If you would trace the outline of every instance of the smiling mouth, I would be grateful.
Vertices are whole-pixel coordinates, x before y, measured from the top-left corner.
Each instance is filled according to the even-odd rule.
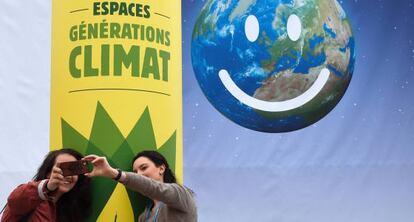
[[[73,183],[73,179],[64,179],[63,184],[69,184]]]
[[[257,110],[272,112],[279,112],[291,110],[303,106],[311,100],[323,89],[329,78],[330,72],[327,68],[323,68],[320,72],[317,78],[310,88],[297,97],[288,100],[271,102],[257,99],[247,94],[237,86],[231,78],[227,70],[221,69],[218,74],[221,81],[230,94],[242,103]],[[300,37],[302,28],[300,19],[297,15],[293,14],[288,18],[287,25],[287,33],[289,38],[293,41],[297,41]],[[252,15],[249,15],[246,20],[245,25],[245,33],[247,38],[251,43],[257,40],[259,33],[259,23],[256,17]]]
[[[223,69],[219,71],[219,76],[226,89],[237,99],[242,103],[255,109],[263,111],[274,112],[279,112],[291,110],[299,107],[307,103],[315,97],[322,89],[328,80],[330,73],[327,68],[323,68],[315,81],[310,88],[300,95],[292,99],[281,101],[270,102],[257,99],[247,94],[238,87],[230,77],[229,73]]]

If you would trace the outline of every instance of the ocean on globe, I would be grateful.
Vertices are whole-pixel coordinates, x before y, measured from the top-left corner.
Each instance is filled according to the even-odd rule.
[[[241,0],[237,1],[227,0],[209,0],[205,4],[200,13],[193,29],[191,55],[193,68],[198,82],[204,94],[212,105],[225,116],[237,124],[253,130],[265,132],[288,132],[306,127],[318,121],[330,112],[342,98],[351,80],[355,63],[354,40],[349,20],[340,4],[335,0]]]

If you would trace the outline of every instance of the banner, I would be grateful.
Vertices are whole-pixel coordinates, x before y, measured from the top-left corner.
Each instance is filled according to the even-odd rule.
[[[176,0],[165,2],[139,1],[52,1],[52,43],[51,112],[50,145],[51,149],[66,147],[74,148],[83,154],[105,155],[113,167],[131,171],[133,156],[143,150],[157,150],[165,156],[175,172],[179,181],[182,181],[182,101],[181,32],[181,2]],[[93,178],[93,212],[89,221],[136,221],[145,206],[144,200],[138,197],[137,193],[125,189],[123,185],[105,178]]]

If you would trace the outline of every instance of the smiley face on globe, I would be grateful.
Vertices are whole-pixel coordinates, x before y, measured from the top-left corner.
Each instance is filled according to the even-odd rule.
[[[202,91],[214,107],[233,122],[250,129],[266,132],[285,132],[300,129],[310,125],[321,119],[333,109],[343,96],[351,80],[355,61],[354,40],[349,22],[344,11],[336,0],[256,1],[239,1],[211,0],[206,2],[198,18],[193,31],[192,42],[192,63],[195,74]]]

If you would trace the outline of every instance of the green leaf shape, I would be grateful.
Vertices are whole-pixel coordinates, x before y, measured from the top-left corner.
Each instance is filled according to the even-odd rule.
[[[158,152],[162,154],[166,159],[169,165],[170,169],[174,172],[175,172],[176,154],[176,130],[170,137],[158,150]]]
[[[143,113],[129,134],[127,138],[128,144],[131,146],[133,153],[137,153],[143,150],[156,150],[157,146],[156,145],[155,137],[148,106],[146,107]]]
[[[135,154],[132,152],[131,148],[126,140],[124,140],[124,141],[121,145],[116,151],[112,157],[110,158],[118,168],[122,169],[126,171],[132,171],[132,158],[133,158]],[[128,160],[130,161],[125,161]]]
[[[124,138],[121,132],[116,125],[102,105],[98,102],[97,106],[94,120],[89,141],[96,145],[98,147],[104,152],[105,156],[112,156],[123,142]]]
[[[61,120],[62,132],[62,146],[66,148],[70,148],[74,149],[80,153],[85,155],[88,145],[89,141],[79,133],[68,123],[62,118]]]

